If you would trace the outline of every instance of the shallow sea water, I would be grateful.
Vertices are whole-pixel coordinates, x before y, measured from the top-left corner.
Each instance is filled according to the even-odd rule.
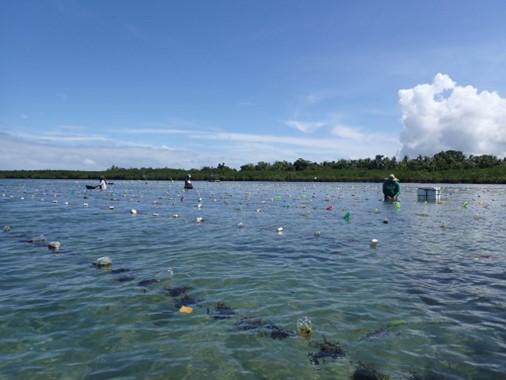
[[[182,182],[117,181],[104,192],[85,189],[85,181],[0,180],[0,223],[11,228],[0,235],[0,379],[349,379],[357,368],[369,368],[394,379],[498,379],[506,376],[506,195],[504,185],[442,185],[441,202],[426,203],[417,201],[417,184],[403,184],[400,208],[381,201],[380,184],[334,183],[194,182],[195,189],[184,192]],[[297,335],[297,320],[306,316],[313,322],[311,337]],[[323,342],[339,344],[345,355],[324,355]],[[103,255],[112,258],[112,268],[96,268],[91,264]],[[47,248],[49,241],[59,241],[62,247],[57,253]],[[193,313],[181,313],[180,306],[192,306]],[[29,243],[42,235],[45,241]],[[372,239],[379,240],[375,248],[370,245]]]

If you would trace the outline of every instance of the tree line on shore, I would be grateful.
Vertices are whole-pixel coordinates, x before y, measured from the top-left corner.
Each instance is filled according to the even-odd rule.
[[[506,158],[500,159],[493,155],[466,156],[461,151],[449,150],[438,153],[431,157],[421,155],[411,160],[407,155],[401,160],[381,155],[370,158],[349,160],[327,161],[318,163],[300,158],[293,162],[283,161],[250,163],[241,166],[239,170],[229,167],[224,163],[219,163],[217,167],[205,166],[199,169],[143,168],[122,168],[114,166],[104,171],[58,170],[18,170],[0,171],[0,178],[39,179],[80,179],[97,181],[101,176],[110,180],[181,180],[188,174],[192,175],[193,180],[220,181],[308,181],[331,182],[380,182],[392,171],[403,182],[428,183],[506,183]]]

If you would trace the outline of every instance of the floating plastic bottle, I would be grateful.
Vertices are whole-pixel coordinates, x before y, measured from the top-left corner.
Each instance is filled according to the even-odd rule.
[[[306,316],[297,320],[297,329],[298,333],[302,336],[307,337],[311,336],[311,335],[313,331],[312,325],[312,321]]]

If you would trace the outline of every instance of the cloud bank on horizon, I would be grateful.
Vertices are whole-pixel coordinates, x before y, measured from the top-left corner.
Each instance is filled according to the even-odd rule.
[[[502,158],[506,156],[506,99],[500,97],[497,92],[480,91],[470,85],[460,86],[447,75],[438,73],[431,84],[420,84],[410,89],[403,89],[399,91],[399,101],[402,111],[402,120],[403,128],[400,134],[400,141],[402,145],[399,156],[403,157],[406,155],[412,158],[419,155],[426,156],[431,156],[441,151],[452,150],[462,151],[465,155],[481,155],[488,154],[497,156]]]
[[[306,136],[299,137],[190,129],[154,128],[125,129],[120,131],[124,139],[119,141],[108,135],[90,135],[57,131],[30,134],[20,132],[0,133],[0,143],[3,147],[0,153],[2,170],[29,169],[60,169],[103,170],[113,165],[121,167],[165,167],[191,169],[217,165],[220,161],[237,168],[244,164],[280,160],[294,161],[298,158],[323,157],[320,161],[372,157],[378,153],[377,141],[387,141],[393,146],[399,146],[396,158],[427,156],[446,150],[458,150],[467,155],[491,154],[502,158],[506,156],[506,99],[500,97],[497,92],[479,91],[470,85],[460,86],[447,75],[438,73],[431,83],[418,84],[412,88],[398,90],[402,128],[399,136],[365,133],[359,129],[329,121],[304,121],[293,119],[282,122],[288,127],[299,131]],[[181,148],[135,142],[139,135],[153,135],[158,139],[174,135],[185,138],[189,143]],[[314,131],[327,128],[329,134],[324,138],[311,136]],[[341,152],[342,157],[335,157],[335,151]]]

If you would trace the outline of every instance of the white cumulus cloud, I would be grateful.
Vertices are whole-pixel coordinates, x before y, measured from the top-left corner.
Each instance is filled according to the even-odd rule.
[[[480,92],[472,86],[460,86],[447,75],[438,73],[431,84],[420,84],[410,89],[403,89],[398,92],[402,115],[401,121],[403,126],[400,136],[400,141],[402,145],[400,156],[408,155],[411,159],[419,155],[430,156],[445,150],[457,150],[469,155],[491,154],[501,157],[506,156],[506,99],[500,97],[497,92],[484,91]]]

